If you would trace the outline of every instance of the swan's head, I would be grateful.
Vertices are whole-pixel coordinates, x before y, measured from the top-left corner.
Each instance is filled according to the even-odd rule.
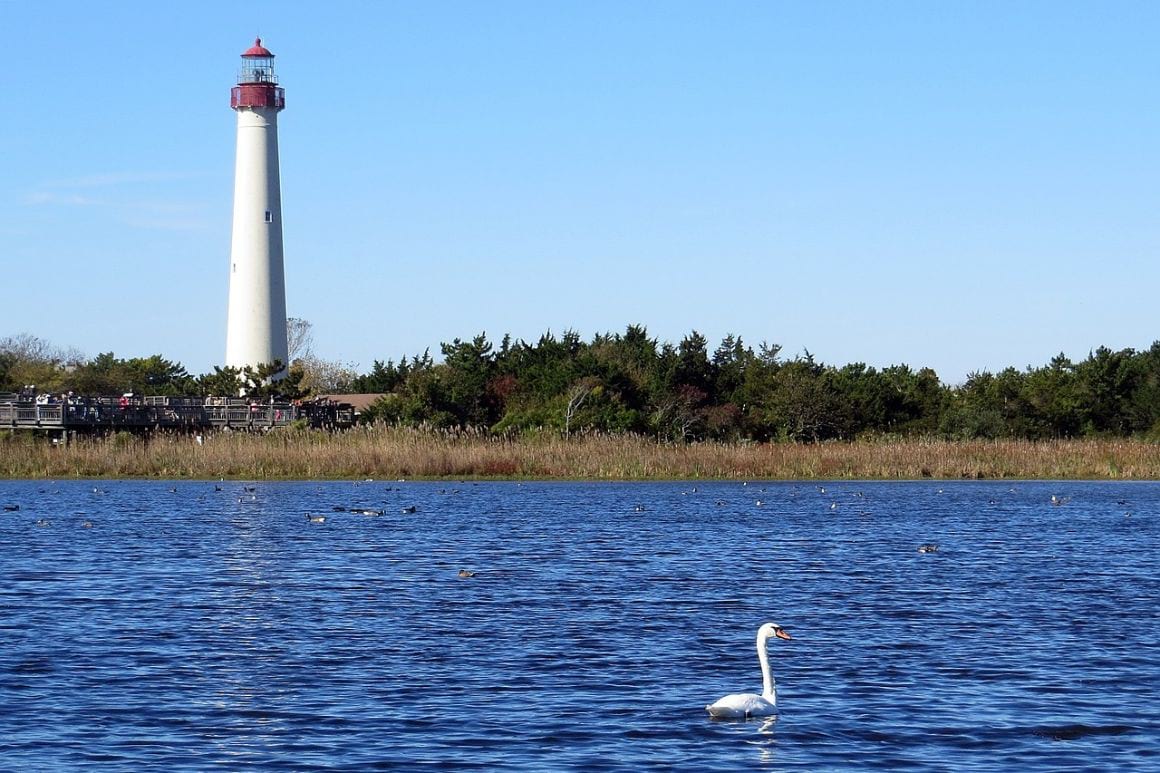
[[[758,635],[759,640],[764,641],[768,640],[772,636],[787,640],[791,640],[792,636],[778,624],[770,622],[764,624],[759,628]]]

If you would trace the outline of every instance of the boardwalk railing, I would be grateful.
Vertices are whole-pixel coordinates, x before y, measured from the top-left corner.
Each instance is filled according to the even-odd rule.
[[[265,430],[286,426],[302,418],[311,427],[334,429],[352,426],[355,420],[353,407],[345,403],[323,402],[291,402],[287,401],[257,402],[234,398],[205,398],[160,396],[138,397],[81,397],[37,398],[6,394],[0,396],[0,428],[42,430],[83,431],[177,429],[186,430],[236,429]]]

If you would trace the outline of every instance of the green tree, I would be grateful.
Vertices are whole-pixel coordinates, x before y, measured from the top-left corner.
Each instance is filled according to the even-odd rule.
[[[844,436],[851,424],[848,406],[840,400],[824,367],[818,365],[807,350],[804,356],[788,363],[778,371],[775,387],[767,407],[782,438],[799,442],[815,442]]]
[[[1156,341],[1147,351],[1138,353],[1132,361],[1136,374],[1133,380],[1134,387],[1125,402],[1123,409],[1128,421],[1128,429],[1134,434],[1144,434],[1154,439],[1160,439],[1160,341]]]
[[[192,393],[195,388],[195,380],[180,363],[170,361],[159,355],[154,355],[144,358],[134,358],[124,361],[124,366],[130,391],[140,394],[167,395],[183,395]]]
[[[707,352],[707,341],[704,336],[694,330],[682,340],[677,350],[677,356],[673,376],[673,384],[692,387],[709,396],[714,386],[715,372]]]
[[[1005,431],[1003,415],[996,403],[995,396],[997,392],[994,375],[988,372],[973,372],[968,375],[966,382],[954,393],[951,403],[940,424],[940,432],[948,437],[956,439],[992,439],[1002,437]]]
[[[244,383],[240,370],[236,368],[215,366],[211,373],[200,375],[196,380],[195,389],[196,393],[202,396],[228,397],[240,395]]]
[[[444,363],[441,369],[445,400],[440,407],[454,416],[459,426],[489,427],[499,419],[498,407],[492,403],[487,387],[494,373],[494,359],[492,353],[492,344],[488,342],[485,333],[481,333],[467,343],[457,338],[450,344],[442,344]]]
[[[715,379],[711,392],[719,404],[739,403],[739,393],[745,382],[746,371],[756,359],[752,350],[744,346],[742,339],[729,333],[722,341],[715,351],[711,363]]]
[[[1082,421],[1082,432],[1091,435],[1112,435],[1123,436],[1131,433],[1132,419],[1129,409],[1131,395],[1136,389],[1141,374],[1133,366],[1134,351],[1130,349],[1115,352],[1106,347],[1100,347],[1075,369],[1078,393],[1086,408]]]

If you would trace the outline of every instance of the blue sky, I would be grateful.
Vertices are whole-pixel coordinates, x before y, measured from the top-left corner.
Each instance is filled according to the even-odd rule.
[[[359,367],[479,333],[535,340],[543,331],[618,332],[633,323],[674,344],[694,328],[715,344],[729,332],[835,364],[931,366],[950,384],[972,371],[1043,364],[1060,351],[1079,360],[1096,346],[1147,348],[1158,337],[1160,171],[1158,97],[1160,4],[1148,2],[627,2],[105,3],[0,1],[0,265],[5,275],[0,336],[27,332],[89,354],[164,355],[201,374],[224,360],[235,121],[227,103],[242,52],[258,33],[273,52],[288,102],[279,124],[289,314],[313,322],[316,354]]]

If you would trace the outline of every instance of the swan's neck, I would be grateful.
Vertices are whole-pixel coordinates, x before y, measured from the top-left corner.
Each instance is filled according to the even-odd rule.
[[[765,639],[759,639],[757,643],[757,649],[759,661],[761,667],[763,682],[763,692],[762,697],[772,704],[776,705],[776,696],[775,681],[770,668],[767,650],[767,643]]]

